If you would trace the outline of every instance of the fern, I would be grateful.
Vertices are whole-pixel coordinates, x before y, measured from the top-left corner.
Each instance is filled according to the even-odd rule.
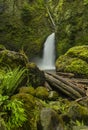
[[[5,120],[6,124],[7,130],[12,130],[10,129],[22,126],[23,123],[27,120],[24,108],[23,107],[23,103],[22,102],[17,100],[18,99],[14,99],[14,100],[7,101],[9,102],[5,105],[4,106],[4,111],[7,111],[7,119]],[[8,114],[11,113],[11,115]]]
[[[10,70],[5,74],[1,83],[0,87],[2,90],[2,94],[5,95],[3,94],[10,96],[14,93],[18,86],[24,78],[25,77],[25,73],[26,69],[22,68],[21,70],[19,67],[13,70]]]
[[[25,109],[23,107],[23,103],[20,101],[16,99],[11,100],[10,101],[9,96],[4,96],[0,95],[0,125],[1,125],[7,129],[5,130],[11,130],[12,128],[16,128],[22,126],[23,124],[27,119],[26,112],[25,114]]]

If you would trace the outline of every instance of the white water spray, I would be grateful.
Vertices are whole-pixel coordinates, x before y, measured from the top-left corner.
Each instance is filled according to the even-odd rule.
[[[53,34],[49,35],[44,44],[43,57],[41,58],[37,57],[33,60],[37,65],[40,69],[45,70],[51,70],[55,69],[55,33],[51,33]]]

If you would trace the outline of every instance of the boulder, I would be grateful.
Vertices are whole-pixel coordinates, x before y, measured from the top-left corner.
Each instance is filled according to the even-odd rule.
[[[0,51],[0,66],[1,68],[5,67],[10,68],[8,67],[13,68],[15,68],[19,66],[23,67],[27,65],[25,64],[29,61],[28,60],[25,56],[25,55],[18,52],[12,51],[5,49],[4,49]]]
[[[59,57],[56,61],[56,70],[59,71],[66,72],[70,72],[75,74],[75,76],[80,77],[86,77],[87,79],[88,75],[88,45],[83,45],[85,46],[76,46],[70,49],[63,55]]]
[[[36,64],[29,62],[26,66],[26,67],[28,70],[29,83],[35,88],[39,86],[40,86],[44,85],[45,81],[45,79],[44,72],[39,70],[39,69],[36,65]]]
[[[36,97],[37,97],[44,100],[47,99],[48,99],[49,93],[47,89],[47,88],[40,86],[41,87],[37,87],[35,91],[37,91],[35,93]]]
[[[58,114],[53,110],[49,108],[45,108],[41,110],[40,118],[40,122],[41,126],[40,129],[37,130],[63,130],[63,123],[61,119],[60,119]]]
[[[30,87],[22,87],[19,89],[19,93],[25,93],[30,94],[34,96],[35,94],[35,89],[33,87],[29,86]]]

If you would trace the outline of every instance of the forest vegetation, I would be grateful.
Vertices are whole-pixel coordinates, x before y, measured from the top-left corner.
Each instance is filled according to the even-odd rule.
[[[88,129],[88,66],[88,0],[10,0],[0,0],[0,130],[63,130],[80,130],[83,128],[86,130]],[[43,52],[44,44],[45,40],[51,33],[55,32],[55,36],[56,58],[55,64],[57,75],[46,72],[40,70],[36,64],[31,62],[30,60],[36,56],[41,56]]]

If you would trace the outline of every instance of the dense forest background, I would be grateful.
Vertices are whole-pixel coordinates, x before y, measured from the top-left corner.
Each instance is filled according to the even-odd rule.
[[[57,56],[58,56],[65,53],[68,49],[76,45],[83,45],[88,44],[88,16],[87,18],[88,12],[88,1],[86,0],[70,0],[72,1],[66,0],[27,0],[21,1],[19,0],[15,1],[16,0],[7,1],[1,0],[0,3],[0,43],[4,45],[9,49],[14,50],[19,50],[23,49],[24,50],[27,55],[28,53],[29,58],[35,56],[33,55],[39,54],[43,47],[44,42],[47,36],[51,33],[55,31],[56,33],[56,50]],[[55,24],[55,26],[53,25],[48,12],[49,11]]]

